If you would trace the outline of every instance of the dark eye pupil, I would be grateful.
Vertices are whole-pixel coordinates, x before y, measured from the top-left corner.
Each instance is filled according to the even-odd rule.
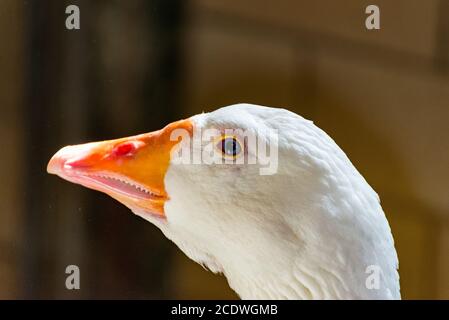
[[[221,148],[223,153],[230,156],[235,156],[240,153],[241,149],[240,145],[236,139],[232,138],[226,138],[222,140],[222,144]]]

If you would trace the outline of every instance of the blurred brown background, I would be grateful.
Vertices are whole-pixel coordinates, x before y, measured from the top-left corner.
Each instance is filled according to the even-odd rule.
[[[312,120],[332,136],[378,193],[392,228],[399,256],[402,298],[449,298],[449,1],[445,0],[307,1],[290,0],[270,1],[179,0],[89,1],[34,1],[2,0],[0,4],[0,134],[1,138],[0,183],[0,298],[236,298],[222,277],[213,275],[189,260],[152,225],[131,214],[126,208],[106,196],[63,181],[45,173],[47,159],[61,146],[152,131],[176,119],[237,102],[247,102],[288,108]],[[65,290],[65,266],[75,264],[81,268],[81,291]],[[381,31],[365,30],[365,7],[370,4],[379,5],[381,14]],[[65,29],[65,6],[76,3],[81,9],[81,30]]]

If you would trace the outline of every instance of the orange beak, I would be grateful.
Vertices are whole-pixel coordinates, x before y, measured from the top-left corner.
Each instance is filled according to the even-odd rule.
[[[165,218],[164,209],[164,202],[169,199],[164,186],[164,178],[170,162],[171,149],[179,142],[170,140],[171,132],[176,129],[183,129],[192,134],[193,126],[190,120],[183,120],[173,123],[158,131],[125,138],[64,147],[55,154],[48,163],[47,171],[71,182],[106,193],[132,209],[138,208],[161,218]]]

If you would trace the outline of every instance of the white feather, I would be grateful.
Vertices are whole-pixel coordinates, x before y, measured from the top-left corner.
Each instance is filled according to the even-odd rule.
[[[189,165],[170,165],[165,178],[166,189],[170,197],[165,206],[167,222],[150,219],[193,260],[206,266],[213,272],[222,272],[227,278],[231,287],[243,298],[250,299],[400,299],[397,257],[390,228],[380,205],[378,196],[355,168],[345,154],[329,136],[310,121],[284,109],[270,108],[246,104],[239,104],[192,117],[196,130],[208,128],[251,128],[260,131],[264,129],[277,129],[279,134],[279,161],[278,172],[273,175],[260,175],[257,166]],[[367,289],[367,266],[378,266],[381,271],[380,288]]]

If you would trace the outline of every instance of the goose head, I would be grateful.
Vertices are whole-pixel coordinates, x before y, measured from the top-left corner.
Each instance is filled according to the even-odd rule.
[[[158,131],[124,138],[64,147],[53,156],[48,165],[48,172],[74,183],[106,193],[128,207],[132,212],[155,225],[189,257],[214,272],[225,274],[230,286],[244,299],[399,299],[398,261],[390,228],[380,204],[379,197],[355,168],[345,154],[329,136],[311,122],[288,110],[247,104],[237,104],[175,122]]]

